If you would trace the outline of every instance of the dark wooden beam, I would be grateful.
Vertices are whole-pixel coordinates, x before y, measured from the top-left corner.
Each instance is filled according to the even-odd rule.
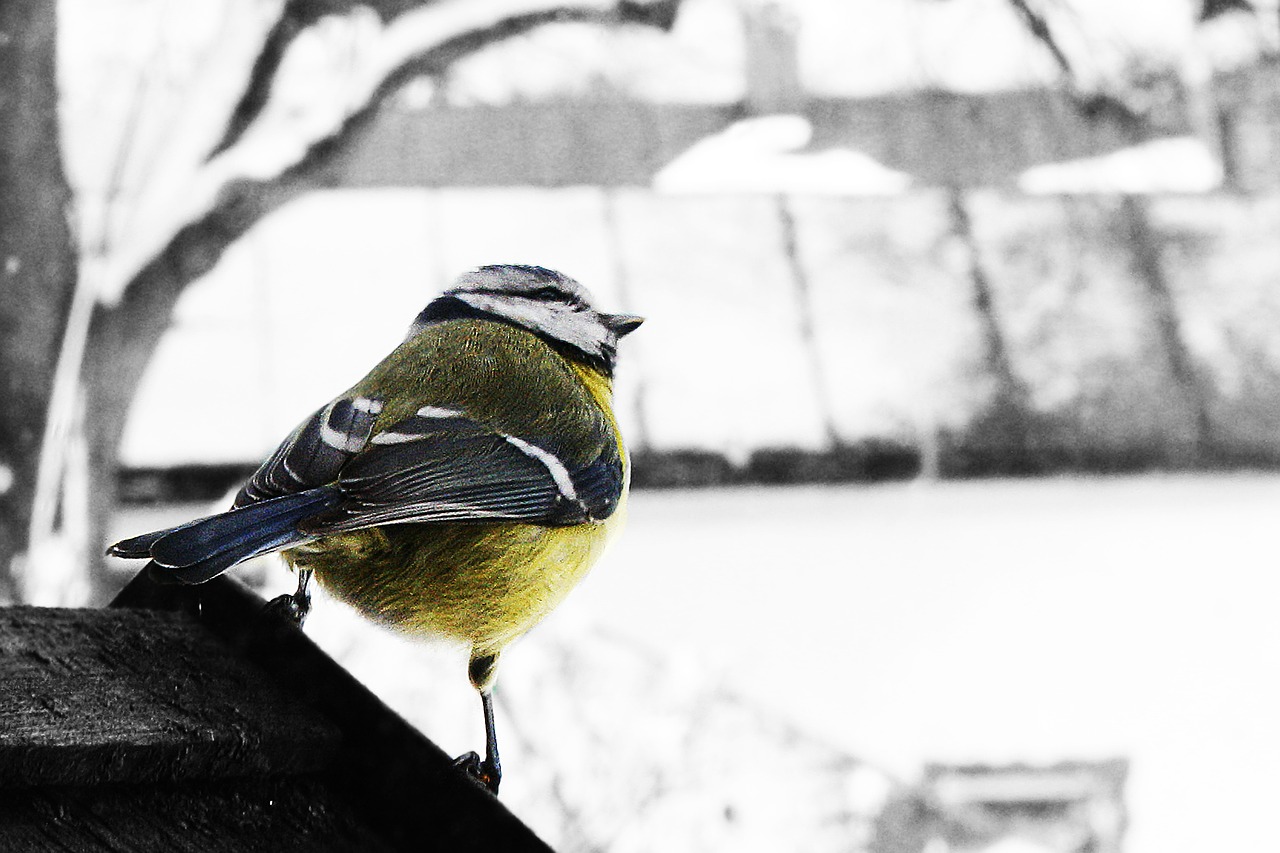
[[[235,654],[264,671],[282,691],[336,725],[342,735],[336,754],[321,775],[327,787],[366,825],[374,828],[394,849],[465,851],[547,851],[551,850],[484,788],[461,773],[449,756],[395,713],[326,654],[292,623],[264,611],[265,601],[226,575],[197,587],[158,586],[141,573],[113,601],[112,607],[175,611],[198,614],[199,623],[230,646]]]
[[[15,607],[0,611],[0,788],[158,782],[314,772],[325,768],[337,752],[342,735],[333,724],[274,684],[270,678],[236,658],[226,646],[185,614],[148,611],[113,611]]]

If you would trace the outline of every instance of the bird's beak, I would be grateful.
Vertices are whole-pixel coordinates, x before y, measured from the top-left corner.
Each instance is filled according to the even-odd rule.
[[[634,331],[643,323],[645,318],[639,316],[622,314],[602,314],[601,318],[604,324],[620,338]]]

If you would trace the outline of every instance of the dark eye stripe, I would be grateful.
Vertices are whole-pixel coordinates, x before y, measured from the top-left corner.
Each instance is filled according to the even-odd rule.
[[[469,288],[464,292],[503,298],[520,297],[542,302],[558,302],[573,306],[580,307],[585,305],[585,301],[579,296],[556,287],[547,286],[525,291],[500,288]]]

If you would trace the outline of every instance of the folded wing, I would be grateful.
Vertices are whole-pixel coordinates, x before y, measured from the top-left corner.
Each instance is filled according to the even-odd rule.
[[[623,485],[623,465],[614,436],[601,417],[596,441],[576,462],[549,440],[511,435],[489,428],[452,409],[428,406],[380,433],[373,432],[381,405],[375,400],[360,397],[334,402],[308,419],[272,455],[241,490],[231,511],[115,543],[108,553],[125,558],[151,558],[150,573],[159,580],[199,584],[252,557],[295,546],[329,534],[391,524],[422,523],[528,523],[555,526],[603,520],[615,511]]]
[[[507,521],[562,525],[606,518],[613,512],[621,491],[622,467],[615,442],[602,435],[598,457],[583,465],[569,462],[550,442],[505,434],[487,427],[454,410],[429,406],[372,438],[366,447],[344,466],[336,482],[345,499],[340,508],[321,517],[307,527],[309,532],[321,534],[386,524],[403,523]]]

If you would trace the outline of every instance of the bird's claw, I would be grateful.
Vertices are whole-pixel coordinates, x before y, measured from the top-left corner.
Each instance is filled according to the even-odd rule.
[[[295,594],[285,594],[273,599],[265,606],[264,610],[281,618],[289,620],[299,628],[303,627],[310,609],[310,596],[301,599]]]
[[[482,785],[492,794],[497,794],[501,776],[500,770],[488,760],[482,760],[478,753],[472,751],[464,754],[455,759],[454,766],[460,770],[468,777]]]

